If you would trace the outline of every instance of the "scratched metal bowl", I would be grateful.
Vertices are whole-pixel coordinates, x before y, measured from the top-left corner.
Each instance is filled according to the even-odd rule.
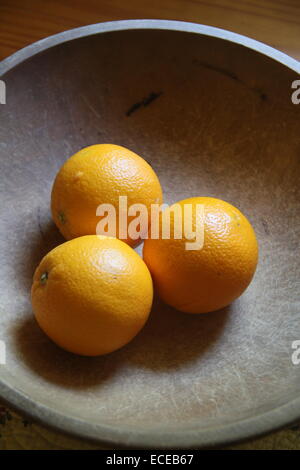
[[[65,32],[38,42],[5,59],[0,66],[0,75],[6,84],[6,104],[1,104],[0,131],[1,222],[0,339],[6,345],[6,364],[0,365],[0,397],[42,423],[69,433],[113,446],[172,448],[219,446],[274,430],[300,418],[300,365],[294,364],[298,352],[292,348],[294,341],[300,340],[300,261],[299,257],[300,221],[300,158],[299,107],[291,101],[292,82],[298,78],[300,64],[279,51],[240,35],[207,26],[171,21],[139,20],[98,24]],[[105,357],[93,358],[76,357],[56,347],[39,329],[33,317],[29,295],[34,268],[45,253],[63,241],[50,219],[49,198],[53,177],[66,158],[83,146],[108,141],[128,147],[149,161],[161,179],[166,202],[174,202],[186,197],[202,195],[218,197],[233,203],[247,215],[256,230],[260,247],[260,260],[255,278],[243,296],[226,309],[207,315],[185,315],[164,306],[156,298],[150,319],[141,333],[126,347]]]

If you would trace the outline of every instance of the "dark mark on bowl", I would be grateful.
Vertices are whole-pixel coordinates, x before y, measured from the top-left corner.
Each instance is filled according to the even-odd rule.
[[[162,95],[162,92],[154,93],[156,92],[151,92],[148,96],[141,101],[139,102],[137,102],[130,107],[126,113],[127,118],[128,117],[136,111],[142,107],[145,107],[152,103],[155,100],[160,96]]]

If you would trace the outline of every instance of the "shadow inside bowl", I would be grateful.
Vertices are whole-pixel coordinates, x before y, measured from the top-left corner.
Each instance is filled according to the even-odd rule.
[[[188,315],[174,310],[155,299],[150,317],[144,329],[127,345],[121,349],[105,356],[93,357],[78,356],[63,350],[54,344],[42,331],[35,320],[33,315],[26,315],[23,320],[14,327],[13,332],[15,343],[20,355],[21,360],[37,374],[46,380],[67,388],[82,389],[101,384],[109,378],[119,369],[125,366],[129,366],[161,372],[177,368],[187,363],[192,362],[202,356],[212,347],[222,333],[225,324],[230,311],[230,306],[217,312],[203,315]]]
[[[149,320],[142,331],[132,342],[127,348],[130,353],[128,360],[136,366],[162,372],[169,370],[175,370],[179,367],[197,360],[212,349],[217,341],[221,337],[232,308],[231,305],[218,311],[205,314],[188,314],[180,312],[165,304],[155,295],[152,309]]]
[[[221,335],[231,310],[230,306],[217,312],[201,315],[184,314],[164,304],[160,299],[155,296],[150,317],[144,328],[129,344],[117,351],[102,357],[88,357],[78,356],[63,350],[54,344],[41,330],[31,312],[24,313],[23,318],[14,325],[12,329],[15,342],[21,360],[37,374],[46,380],[68,388],[86,388],[100,384],[110,378],[119,369],[125,367],[131,367],[161,372],[177,368],[186,363],[192,362],[210,350]],[[44,255],[64,240],[45,211],[45,215],[39,217],[39,230],[34,238],[29,241],[29,246],[24,252],[24,259],[19,265],[22,272],[20,277],[24,283],[24,289],[29,291],[34,270]]]
[[[83,357],[68,352],[55,345],[43,332],[39,327],[33,315],[26,315],[13,329],[14,340],[22,361],[35,373],[47,381],[69,388],[79,389],[99,385],[109,379],[119,369],[125,367],[131,367],[159,372],[174,370],[183,365],[194,361],[210,350],[221,335],[231,309],[230,306],[219,311],[203,315],[190,315],[179,312],[163,304],[159,299],[155,299],[150,317],[144,328],[130,343],[119,350],[105,356],[93,357]]]

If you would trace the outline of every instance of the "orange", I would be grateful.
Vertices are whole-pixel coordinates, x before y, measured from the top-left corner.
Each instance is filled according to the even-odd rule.
[[[152,279],[148,269],[141,257],[130,247],[119,239],[90,235],[71,240],[56,247],[45,256],[35,271],[31,293],[32,303],[36,319],[41,328],[56,344],[70,352],[87,356],[94,356],[109,353],[127,344],[141,329],[147,320],[151,307],[153,295]]]
[[[197,197],[183,200],[178,203],[184,217],[184,213],[189,221],[189,215],[186,204],[191,204],[191,214],[190,221],[192,229],[195,230],[196,224],[196,205],[199,204],[203,211],[199,212],[204,232],[204,243],[202,249],[192,250],[186,250],[186,242],[192,242],[183,236],[180,240],[175,238],[173,232],[175,216],[171,206],[167,210],[170,214],[171,226],[170,239],[163,239],[161,225],[158,239],[151,239],[145,240],[143,252],[144,260],[148,266],[159,294],[166,303],[181,311],[189,313],[204,313],[223,308],[240,296],[250,283],[256,269],[258,257],[258,246],[254,230],[245,216],[236,208],[230,204],[218,199],[207,197]]]
[[[142,158],[133,152],[123,147],[110,144],[100,144],[86,147],[68,159],[59,171],[53,185],[51,199],[51,208],[53,220],[64,237],[68,239],[90,234],[107,235],[116,236],[131,245],[135,244],[137,240],[130,238],[127,231],[119,236],[119,196],[127,196],[127,203],[128,207],[134,204],[144,204],[149,212],[152,203],[162,204],[162,190],[157,176],[149,164]],[[108,227],[101,231],[96,231],[97,225],[106,214],[96,215],[97,207],[101,204],[112,204],[116,211],[116,230],[115,234],[107,231]],[[128,226],[134,217],[130,216],[126,218]]]

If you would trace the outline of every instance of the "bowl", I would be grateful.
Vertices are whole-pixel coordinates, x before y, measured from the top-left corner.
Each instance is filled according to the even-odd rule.
[[[0,75],[6,86],[6,104],[1,106],[0,131],[1,218],[0,335],[3,362],[0,366],[0,396],[14,407],[48,426],[110,446],[150,448],[183,448],[219,446],[273,430],[300,418],[300,378],[296,347],[300,338],[299,304],[300,162],[299,107],[292,100],[292,84],[300,72],[300,63],[282,53],[243,36],[207,26],[171,21],[139,20],[103,23],[68,31],[40,41],[5,59],[0,66]],[[186,315],[171,309],[155,299],[151,316],[143,330],[129,345],[109,355],[96,358],[77,357],[58,348],[39,329],[33,317],[29,295],[34,269],[44,255],[63,240],[51,221],[49,205],[51,187],[55,174],[66,158],[84,146],[105,142],[123,145],[143,156],[159,174],[167,204],[192,196],[209,196],[221,198],[240,208],[254,225],[260,245],[260,260],[255,278],[243,296],[227,308],[207,315]]]

